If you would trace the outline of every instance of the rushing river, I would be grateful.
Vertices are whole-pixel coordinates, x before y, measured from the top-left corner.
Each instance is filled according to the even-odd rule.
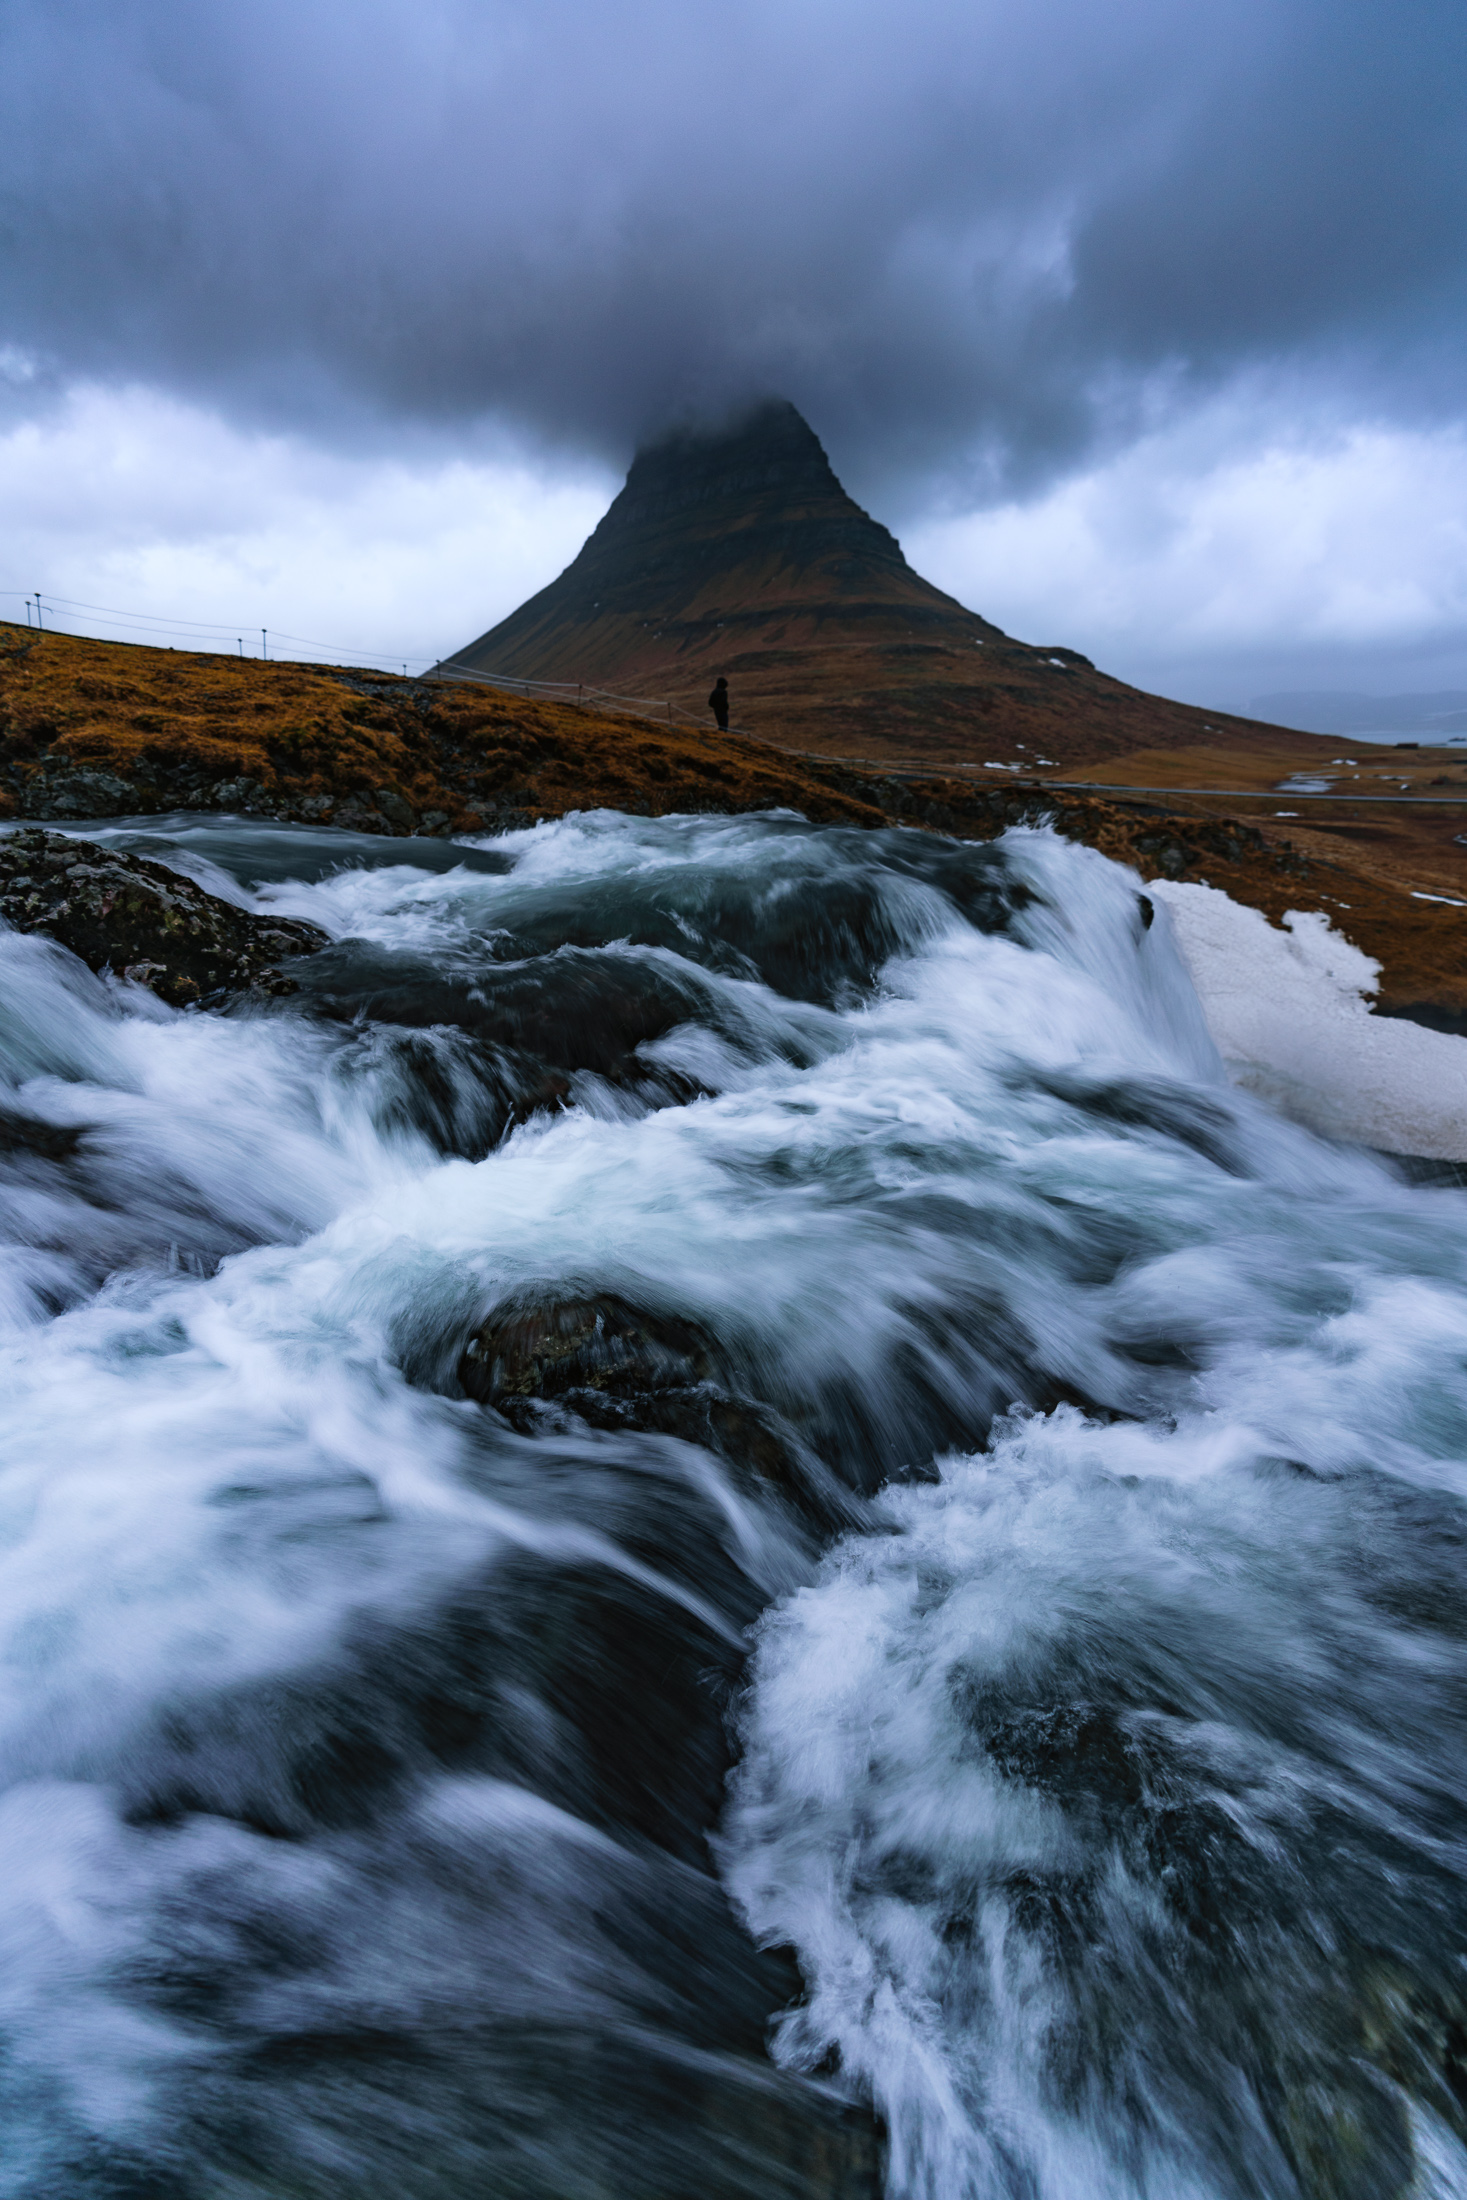
[[[650,820],[594,815],[463,848],[196,817],[86,829],[332,935],[287,1001],[183,1015],[0,927],[0,1415],[0,2197],[33,2200],[838,2200],[871,2192],[876,2127],[891,2200],[1434,2200],[1465,2194],[1467,1196],[1309,1137],[1228,1088],[1166,926],[1125,872],[1040,832],[981,848],[769,818]],[[599,1295],[692,1328],[785,1464],[532,1400],[506,1416],[464,1395],[465,1343],[499,1308]]]

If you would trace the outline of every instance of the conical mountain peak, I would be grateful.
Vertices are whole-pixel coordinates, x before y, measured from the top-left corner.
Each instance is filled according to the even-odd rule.
[[[770,398],[718,428],[675,427],[637,451],[623,488],[570,566],[550,585],[449,661],[450,666],[518,679],[575,682],[701,709],[713,678],[728,676],[735,722],[791,747],[857,755],[1013,762],[1103,754],[1113,734],[1124,743],[1197,739],[1205,724],[1201,713],[1130,690],[1098,673],[1075,651],[1019,643],[914,572],[893,535],[846,494],[815,433],[791,403]]]
[[[894,537],[856,505],[841,486],[816,435],[791,403],[770,399],[722,430],[672,430],[638,452],[623,490],[588,543],[620,552],[651,532],[698,554],[693,562],[711,570],[735,568],[766,557],[793,576],[805,576],[823,560],[844,559],[848,581],[865,561],[876,584],[897,574],[914,579]],[[726,544],[726,555],[715,552],[716,543]]]
[[[555,582],[453,661],[522,678],[583,679],[601,684],[675,676],[690,656],[725,650],[731,622],[741,629],[778,613],[923,603],[991,632],[911,571],[894,537],[846,495],[814,433],[792,404],[773,399],[719,429],[674,429],[638,451],[623,488],[570,567]]]
[[[755,406],[719,430],[693,426],[669,429],[637,451],[623,491],[612,508],[630,525],[664,519],[694,503],[746,504],[751,499],[792,503],[838,498],[847,501],[817,436],[792,404],[776,398]]]

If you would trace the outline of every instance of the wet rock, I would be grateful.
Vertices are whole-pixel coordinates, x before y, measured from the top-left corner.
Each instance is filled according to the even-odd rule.
[[[1432,2188],[1419,2181],[1419,2172],[1430,2166],[1417,2160],[1404,2104],[1382,2086],[1368,2082],[1330,2081],[1311,2068],[1285,2090],[1270,2120],[1307,2200],[1406,2200]]]
[[[1358,2028],[1355,2048],[1452,2128],[1459,2140],[1467,2139],[1467,1998],[1453,1976],[1426,1982],[1397,1962],[1374,1952],[1356,1979],[1347,2015],[1351,2026]]]
[[[994,1719],[981,1736],[983,1749],[1005,1775],[1051,1794],[1071,1808],[1098,1806],[1105,1814],[1140,1805],[1144,1792],[1141,1758],[1115,1707],[1079,1702],[1012,1709]],[[954,1701],[967,1705],[960,1686],[954,1685]]]
[[[734,1467],[750,1471],[757,1479],[791,1490],[805,1490],[810,1480],[810,1456],[803,1452],[790,1431],[771,1410],[710,1383],[617,1393],[605,1390],[572,1388],[560,1393],[557,1402],[589,1425],[606,1430],[641,1430],[672,1436],[714,1452]],[[507,1417],[515,1420],[514,1401],[505,1401],[511,1407]]]
[[[337,828],[357,833],[386,835],[392,832],[391,824],[376,807],[358,795],[350,795],[337,803],[331,815],[331,822]]]
[[[1467,1009],[1430,1000],[1404,1001],[1388,998],[1377,998],[1371,1005],[1372,1013],[1385,1017],[1412,1021],[1426,1028],[1451,1035],[1467,1037]]]
[[[493,1408],[523,1435],[549,1435],[565,1429],[568,1418],[608,1433],[646,1433],[674,1437],[718,1456],[744,1488],[776,1494],[822,1537],[849,1527],[854,1500],[798,1430],[769,1404],[738,1389],[726,1358],[697,1325],[673,1316],[645,1313],[610,1293],[574,1300],[515,1304],[498,1311],[471,1336],[458,1364],[457,1377],[467,1395]]]
[[[212,790],[211,804],[223,810],[239,810],[252,807],[262,791],[260,783],[248,776],[221,781]]]
[[[1315,1938],[1296,1931],[1304,1888],[1328,1918],[1326,1886],[1343,1853],[1331,1828],[1295,1852],[1292,1875],[1257,1843],[1215,1763],[1208,1788],[1197,1784],[1200,1731],[1175,1704],[1069,1695],[1030,1705],[1002,1701],[989,1671],[958,1662],[948,1672],[949,1701],[967,1736],[997,1773],[1063,1812],[1068,1839],[1051,1850],[1051,1863],[1014,1872],[1005,1885],[1018,1929],[1032,1936],[1087,2016],[1056,2044],[1051,2081],[1063,2096],[1078,2098],[1099,2079],[1113,2085],[1147,2020],[1132,1987],[1147,1969],[1140,1955],[1097,1987],[1093,1952],[1115,1928],[1114,1888],[1145,1883],[1156,1906],[1138,1937],[1166,1961],[1174,2007],[1183,2008],[1206,2053],[1173,2071],[1200,2122],[1220,2070],[1247,2071],[1261,2121],[1287,2165],[1298,2200],[1401,2200],[1428,2187],[1408,2106],[1416,2101],[1460,2140],[1467,2136],[1467,2017],[1453,1948],[1423,1946],[1400,1958],[1382,1956],[1366,1901],[1355,1924],[1335,1915]],[[939,1885],[927,1855],[884,1858],[880,1885],[907,1899],[948,1902],[942,1937],[959,1950],[972,1941],[971,1890],[958,1882]],[[1384,1858],[1368,1852],[1351,1861],[1375,1884]]]
[[[81,1128],[71,1126],[60,1126],[5,1108],[0,1108],[0,1157],[27,1156],[49,1161],[65,1161],[73,1155],[82,1137]]]
[[[52,817],[99,817],[120,815],[138,806],[133,785],[105,771],[79,770],[38,774],[27,789],[25,807],[29,815]]]
[[[499,1310],[469,1339],[458,1368],[459,1379],[468,1395],[490,1405],[528,1397],[553,1398],[572,1390],[626,1395],[693,1386],[711,1378],[715,1364],[710,1343],[694,1325],[676,1318],[641,1312],[610,1293],[531,1305],[521,1302]]]
[[[1195,854],[1170,835],[1155,833],[1138,837],[1136,847],[1139,853],[1150,857],[1165,877],[1173,880],[1183,878],[1195,861]]]
[[[68,948],[96,972],[109,972],[142,984],[171,1006],[187,1006],[223,992],[290,993],[298,988],[279,964],[327,944],[324,932],[299,920],[260,917],[223,901],[159,863],[31,827],[0,838],[0,918],[16,930],[42,933]]]

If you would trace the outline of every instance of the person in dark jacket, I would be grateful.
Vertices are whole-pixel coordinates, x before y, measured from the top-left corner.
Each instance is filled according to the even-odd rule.
[[[720,674],[708,699],[708,706],[714,714],[720,731],[727,731],[729,714],[729,701],[726,677]]]

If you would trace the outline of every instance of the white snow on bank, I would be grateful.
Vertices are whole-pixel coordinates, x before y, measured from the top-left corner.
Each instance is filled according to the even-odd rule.
[[[1165,908],[1212,1033],[1234,1082],[1254,1092],[1295,1120],[1328,1136],[1402,1153],[1467,1162],[1467,1039],[1371,1014],[1366,999],[1377,987],[1381,966],[1338,933],[1321,913],[1288,912],[1281,930],[1216,888],[1156,880],[1145,891]]]

